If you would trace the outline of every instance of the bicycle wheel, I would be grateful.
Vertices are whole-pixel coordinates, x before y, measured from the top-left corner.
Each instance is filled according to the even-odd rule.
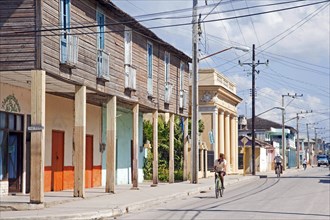
[[[220,189],[220,185],[219,181],[220,183],[219,178],[217,178],[215,184],[215,194],[217,199],[219,197]]]
[[[280,176],[280,170],[278,166],[277,165],[276,171],[278,179]]]
[[[222,185],[222,183],[221,186],[219,190],[220,196],[221,198],[223,195],[224,190]]]

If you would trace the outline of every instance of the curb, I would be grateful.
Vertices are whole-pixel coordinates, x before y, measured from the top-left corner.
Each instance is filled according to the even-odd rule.
[[[162,196],[137,202],[127,204],[112,208],[95,211],[92,211],[84,213],[75,213],[71,214],[47,216],[34,216],[18,217],[0,218],[3,219],[40,219],[38,220],[45,219],[74,219],[78,220],[85,219],[99,219],[116,217],[121,216],[128,213],[140,210],[156,205],[170,201],[176,199],[184,198],[195,195],[201,193],[208,192],[214,188],[213,184],[203,186],[181,192],[172,194],[166,196]],[[260,176],[252,176],[246,177],[240,177],[234,178],[227,182],[227,186],[233,185],[243,181],[247,181],[256,180]],[[47,207],[50,207],[45,204],[37,204]],[[61,201],[62,202],[53,202],[59,204],[65,203]],[[65,202],[69,202],[73,200],[66,200]],[[34,204],[24,204],[27,205],[36,205]]]

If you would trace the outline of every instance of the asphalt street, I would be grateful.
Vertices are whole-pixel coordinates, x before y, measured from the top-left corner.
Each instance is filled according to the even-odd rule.
[[[330,220],[330,175],[329,168],[325,167],[314,167],[303,171],[289,174],[285,174],[279,178],[275,177],[275,174],[268,175],[268,178],[261,178],[255,181],[240,183],[227,187],[222,198],[216,199],[213,190],[190,197],[169,201],[160,205],[136,212],[130,213],[116,218],[119,219],[185,219],[262,219],[317,219]]]

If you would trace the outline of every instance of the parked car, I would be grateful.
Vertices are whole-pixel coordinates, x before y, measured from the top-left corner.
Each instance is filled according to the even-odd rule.
[[[319,166],[324,165],[329,166],[329,162],[327,156],[328,155],[318,155],[317,157],[318,167],[321,167]]]

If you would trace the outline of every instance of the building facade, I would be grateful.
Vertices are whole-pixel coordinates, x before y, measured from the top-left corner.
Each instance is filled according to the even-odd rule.
[[[201,172],[200,176],[205,176],[209,175],[209,171],[213,170],[214,160],[218,158],[220,153],[224,153],[226,157],[228,167],[227,168],[228,173],[238,171],[238,137],[237,114],[237,106],[241,101],[242,99],[236,95],[236,85],[222,74],[213,69],[199,69],[199,100],[198,98],[199,105],[199,112],[200,118],[203,122],[205,127],[203,133],[200,134],[200,164],[205,165],[200,167]]]
[[[1,32],[0,73],[0,162],[0,184],[2,193],[15,192],[30,192],[30,201],[36,203],[43,202],[43,192],[73,189],[74,196],[85,197],[85,187],[105,186],[105,192],[114,192],[116,184],[132,184],[136,189],[143,178],[143,167],[144,150],[142,140],[143,114],[152,112],[154,125],[157,125],[158,113],[169,113],[171,119],[176,115],[184,117],[188,126],[188,113],[189,67],[190,57],[162,40],[108,0],[88,0],[84,1],[66,0],[47,1],[43,0],[7,0],[0,6],[7,12],[2,15]],[[157,126],[154,126],[153,153],[157,156]],[[154,159],[154,183],[158,184],[158,163]],[[170,165],[174,156],[170,147]],[[174,171],[174,166],[170,166],[170,176]]]

